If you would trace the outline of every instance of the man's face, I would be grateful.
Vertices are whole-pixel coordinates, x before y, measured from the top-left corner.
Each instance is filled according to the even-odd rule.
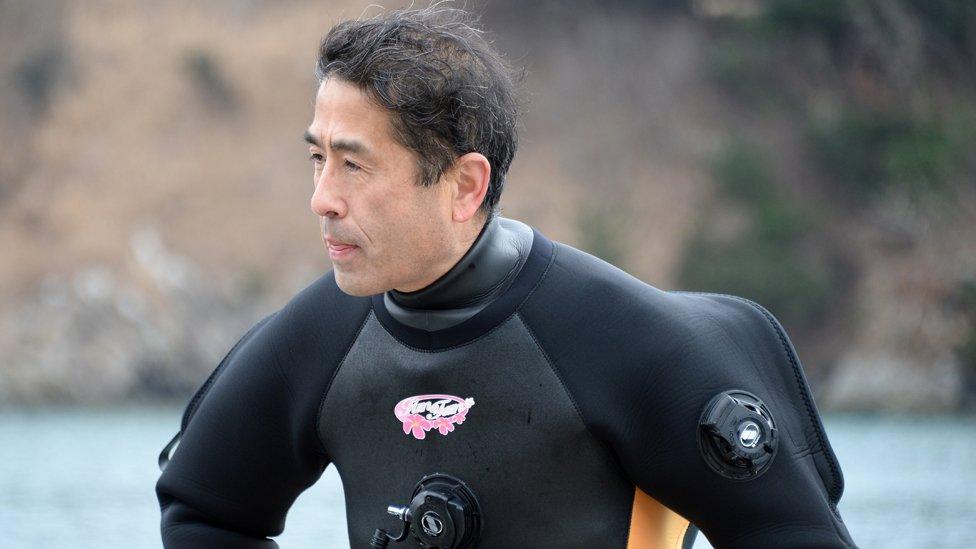
[[[450,267],[452,228],[452,198],[449,186],[442,182],[429,187],[419,186],[416,154],[394,141],[389,112],[371,102],[363,91],[354,85],[334,77],[324,80],[317,92],[313,121],[306,134],[314,167],[314,190],[310,207],[320,218],[321,232],[333,264],[337,285],[347,294],[361,296],[377,294],[394,288],[403,291],[415,291],[429,284]]]

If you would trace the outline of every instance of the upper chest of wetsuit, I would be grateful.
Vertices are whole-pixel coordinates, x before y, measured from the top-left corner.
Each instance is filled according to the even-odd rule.
[[[384,512],[389,505],[408,503],[415,483],[432,472],[448,473],[465,481],[479,497],[485,519],[482,547],[520,547],[533,540],[547,540],[550,547],[624,547],[627,537],[634,486],[623,477],[610,450],[589,433],[566,390],[517,312],[518,305],[529,295],[552,261],[554,244],[521,223],[502,221],[488,227],[457,267],[427,289],[411,294],[393,293],[373,298],[373,308],[336,374],[320,411],[319,435],[344,484],[350,540],[354,547],[365,546],[376,527],[398,532],[397,521]],[[417,326],[444,326],[430,331]]]

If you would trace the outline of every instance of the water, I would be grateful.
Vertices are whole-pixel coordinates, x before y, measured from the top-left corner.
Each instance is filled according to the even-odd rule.
[[[157,476],[156,455],[178,425],[180,408],[133,407],[104,409],[71,409],[0,412],[0,529],[3,548],[72,547],[126,548],[159,547],[159,512],[153,489]],[[937,416],[834,416],[827,416],[828,433],[844,469],[847,489],[839,507],[855,540],[864,548],[976,548],[976,418]],[[285,532],[278,540],[283,549],[347,546],[342,489],[334,468],[329,468],[319,483],[302,495],[290,513]],[[695,547],[709,547],[703,539]]]

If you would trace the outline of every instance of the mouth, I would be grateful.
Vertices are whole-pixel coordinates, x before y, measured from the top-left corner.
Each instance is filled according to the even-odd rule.
[[[348,257],[355,253],[359,248],[358,246],[333,239],[330,237],[326,237],[325,240],[328,250],[330,258],[333,260],[343,259]]]

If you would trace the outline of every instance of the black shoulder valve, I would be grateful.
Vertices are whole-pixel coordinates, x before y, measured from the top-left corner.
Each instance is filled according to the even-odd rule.
[[[705,462],[718,474],[733,480],[748,480],[758,477],[768,469],[777,451],[778,433],[772,416],[766,405],[757,396],[742,390],[728,390],[714,396],[705,407],[701,416],[698,429],[699,446]]]

